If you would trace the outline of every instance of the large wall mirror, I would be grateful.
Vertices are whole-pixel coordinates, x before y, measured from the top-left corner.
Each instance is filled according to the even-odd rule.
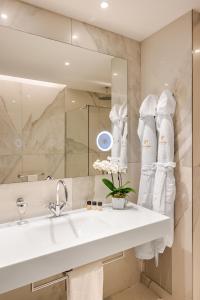
[[[89,176],[97,174],[92,165],[96,159],[105,159],[109,156],[119,156],[120,154],[113,150],[113,145],[119,137],[119,130],[124,130],[124,125],[127,120],[127,64],[126,60],[88,50],[52,40],[29,34],[5,27],[0,27],[0,138],[0,183],[6,183],[43,180],[49,176],[56,178]]]

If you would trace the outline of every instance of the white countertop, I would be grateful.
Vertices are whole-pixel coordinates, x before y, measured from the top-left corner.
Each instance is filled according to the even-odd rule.
[[[80,266],[95,261],[124,250],[129,249],[144,243],[164,236],[169,228],[169,218],[133,204],[129,204],[126,210],[114,210],[108,206],[104,207],[102,211],[90,210],[77,210],[71,211],[62,216],[57,218],[49,217],[34,218],[27,220],[27,224],[19,225],[16,223],[9,223],[0,225],[0,294],[13,289]]]

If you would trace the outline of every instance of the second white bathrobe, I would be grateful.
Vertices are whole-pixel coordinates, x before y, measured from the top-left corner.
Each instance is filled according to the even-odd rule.
[[[140,108],[140,116],[138,130],[138,134],[141,144],[141,173],[139,190],[138,199],[138,204],[144,207],[149,209],[153,209],[153,193],[154,189],[155,169],[155,164],[157,160],[157,139],[155,118],[156,112],[157,100],[157,96],[153,95],[148,95],[144,100]],[[149,242],[135,248],[136,257],[140,259],[152,259],[155,255],[155,250],[153,242]]]
[[[127,135],[128,131],[127,128],[127,104],[125,103],[121,105],[120,104],[116,104],[113,106],[109,116],[112,123],[112,127],[113,145],[111,152],[111,159],[119,161],[122,168],[126,168],[127,166]]]
[[[158,161],[156,167],[155,183],[153,199],[153,210],[170,217],[171,223],[169,231],[167,236],[163,239],[155,241],[155,249],[158,258],[158,253],[163,253],[166,246],[171,247],[173,243],[174,239],[174,205],[176,190],[175,186],[174,169],[176,165],[174,162],[174,131],[173,120],[172,118],[175,112],[176,103],[171,91],[165,90],[161,95],[158,102],[157,111],[157,129],[159,133],[158,148]]]

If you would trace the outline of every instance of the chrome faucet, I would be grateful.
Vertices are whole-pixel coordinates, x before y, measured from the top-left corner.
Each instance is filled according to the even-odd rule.
[[[65,207],[68,200],[68,196],[67,187],[64,181],[62,180],[58,180],[56,190],[56,202],[50,202],[49,205],[49,210],[55,215],[53,216],[59,217],[61,214],[64,207]],[[60,197],[59,193],[61,184],[63,186],[65,194],[65,201],[60,201]]]

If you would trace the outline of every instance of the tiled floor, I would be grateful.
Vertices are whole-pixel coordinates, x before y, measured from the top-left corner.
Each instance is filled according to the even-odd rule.
[[[126,290],[115,295],[107,298],[104,300],[162,300],[157,296],[149,289],[144,285],[141,283],[138,284]]]

